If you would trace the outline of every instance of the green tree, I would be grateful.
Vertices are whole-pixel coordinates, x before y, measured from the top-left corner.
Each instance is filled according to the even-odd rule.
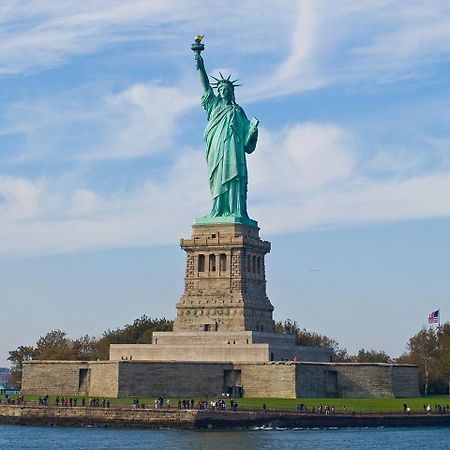
[[[349,361],[360,363],[387,363],[389,364],[393,362],[390,356],[386,352],[382,351],[370,350],[366,351],[365,349],[360,349],[356,355],[349,357]]]
[[[109,359],[109,348],[110,344],[119,343],[151,343],[153,331],[172,331],[173,327],[173,321],[164,318],[160,319],[154,319],[144,316],[136,319],[130,324],[126,324],[121,328],[105,331],[100,339],[86,335],[77,339],[72,340],[68,337],[66,332],[59,330],[54,330],[39,338],[35,346],[21,346],[16,349],[9,352],[9,359],[12,363],[13,369],[13,373],[12,377],[16,382],[20,382],[22,366],[22,362],[34,359],[39,360],[86,360]]]
[[[448,380],[445,376],[445,370],[441,366],[446,361],[445,348],[448,350],[448,346],[444,348],[444,342],[446,342],[449,325],[448,322],[437,329],[431,328],[424,328],[408,340],[408,352],[397,358],[396,363],[408,363],[417,365],[419,369],[419,379],[421,390],[425,395],[442,393],[446,388],[444,379]]]
[[[11,361],[13,366],[17,366],[21,367],[23,361],[28,361],[36,359],[36,349],[32,346],[19,346],[16,350],[10,351],[9,354],[8,360]]]
[[[336,354],[343,358],[347,355],[347,351],[340,348],[338,343],[336,340],[324,335],[321,335],[315,332],[311,332],[301,328],[296,321],[288,319],[283,322],[280,321],[275,323],[275,331],[281,333],[289,333],[293,334],[297,345],[306,346],[317,346],[330,348],[334,350]]]
[[[98,350],[98,339],[86,335],[82,337],[71,341],[70,346],[72,355],[74,360],[87,360],[85,361],[101,359],[101,355]]]
[[[96,344],[96,350],[99,359],[108,359],[109,355],[109,348],[110,344],[124,344],[128,343],[133,344],[138,344],[151,343],[153,332],[158,331],[173,331],[173,321],[165,318],[157,319],[153,319],[144,315],[139,318],[135,319],[132,324],[127,324],[122,327],[115,330],[108,329],[103,334]]]
[[[447,392],[450,393],[450,323],[447,322],[440,326],[437,331],[438,349],[438,355],[436,365],[436,369],[442,384],[444,386],[443,392]]]
[[[46,335],[39,338],[36,344],[36,359],[43,360],[70,360],[74,359],[72,348],[72,341],[67,336],[66,332],[59,330],[54,330],[47,333]]]
[[[24,361],[28,361],[36,359],[36,349],[32,346],[20,346],[15,350],[10,351],[8,359],[12,364],[12,368],[11,373],[9,377],[8,383],[13,386],[20,387],[21,382],[22,370],[22,364]]]

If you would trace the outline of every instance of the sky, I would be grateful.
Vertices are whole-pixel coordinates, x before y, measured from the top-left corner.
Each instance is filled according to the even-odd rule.
[[[240,79],[235,98],[248,114],[261,120],[257,150],[248,156],[249,184],[248,211],[261,227],[261,237],[272,242],[272,252],[266,257],[267,287],[276,320],[295,319],[300,326],[332,337],[352,353],[361,348],[383,350],[395,358],[406,350],[407,340],[424,326],[429,312],[440,307],[443,321],[449,320],[450,298],[450,4],[446,1],[343,0],[253,1],[202,2],[195,0],[93,0],[86,2],[67,0],[3,0],[0,4],[0,300],[0,366],[8,364],[8,352],[20,345],[32,345],[51,329],[62,329],[73,338],[117,328],[142,315],[175,318],[175,305],[183,291],[185,256],[178,239],[190,237],[191,225],[211,208],[202,135],[207,120],[200,104],[201,89],[190,46],[196,34],[204,34],[206,69],[210,75],[227,74]]]

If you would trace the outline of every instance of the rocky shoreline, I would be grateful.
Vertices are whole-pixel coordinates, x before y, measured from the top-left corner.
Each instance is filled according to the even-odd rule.
[[[0,423],[40,426],[69,426],[82,427],[86,426],[105,427],[174,428],[195,430],[208,429],[229,429],[274,428],[318,428],[363,427],[404,427],[443,426],[450,427],[450,414],[383,414],[379,413],[367,414],[311,414],[275,411],[251,411],[247,410],[235,411],[160,409],[162,410],[117,407],[109,408],[40,406],[16,405],[0,405]]]

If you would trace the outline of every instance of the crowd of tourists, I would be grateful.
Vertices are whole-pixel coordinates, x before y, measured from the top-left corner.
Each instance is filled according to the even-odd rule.
[[[450,406],[449,404],[443,405],[439,404],[435,404],[434,407],[434,412],[439,413],[449,413],[450,411]],[[423,407],[423,411],[427,413],[427,414],[431,414],[433,411],[433,409],[430,404],[426,405],[424,403]]]
[[[170,398],[165,400],[162,395],[154,401],[154,409],[175,408],[182,410],[192,409],[218,411],[229,409],[233,411],[237,410],[238,404],[235,400],[223,395],[222,398],[209,400],[207,399],[201,399],[197,401],[193,399],[179,399],[177,405],[171,406]],[[111,408],[111,401],[108,399],[101,399],[96,397],[86,400],[83,396],[80,400],[75,397],[58,396],[54,399],[56,407],[75,407],[79,406],[83,407],[87,406],[94,407]],[[337,412],[335,405],[308,406],[303,403],[297,403],[296,408],[297,413],[320,414],[330,415]],[[422,412],[426,414],[446,414],[450,413],[450,405],[448,404],[435,404],[432,406],[429,404],[423,404]],[[0,404],[15,405],[21,405],[25,403],[25,399],[23,394],[19,394],[15,399],[5,393],[4,398],[0,397]],[[41,406],[48,406],[49,402],[49,395],[38,397],[38,404]],[[139,397],[134,397],[132,401],[135,408],[146,408],[145,404],[140,402]],[[408,404],[403,403],[403,411],[406,415],[414,413]],[[268,407],[263,402],[261,410],[266,411]],[[339,412],[346,413],[347,411],[344,405]],[[351,413],[355,414],[354,409],[352,409]]]
[[[5,394],[3,399],[0,396],[0,403],[1,405],[3,400],[6,405],[20,405],[25,403],[25,399],[23,394],[18,395],[16,398],[11,398],[9,394]]]
[[[65,407],[75,407],[79,406],[84,407],[86,406],[86,401],[83,396],[80,401],[75,397],[63,397],[57,396],[55,400],[55,405]],[[98,407],[109,408],[111,405],[110,400],[108,399],[90,398],[89,401],[89,407]]]
[[[223,398],[221,399],[213,400],[201,399],[196,402],[194,399],[179,399],[177,405],[178,409],[182,410],[193,409],[205,410],[209,409],[214,411],[215,410],[225,410],[227,407],[227,402]],[[169,397],[166,401],[162,395],[158,398],[154,400],[154,408],[157,409],[176,407],[177,406],[171,406],[171,401]],[[138,397],[134,397],[132,403],[134,408],[145,408],[145,404],[141,403]],[[229,402],[229,406],[231,410],[236,410],[238,406],[237,402],[232,399]]]
[[[298,403],[296,407],[297,414],[298,413],[311,413],[315,414],[316,413],[323,414],[327,415],[336,413],[336,408],[333,404],[332,406],[326,405],[319,405],[316,409],[315,405],[309,408],[303,403]],[[267,405],[263,404],[263,410],[266,410],[266,406]],[[345,412],[347,408],[343,407],[343,411]]]
[[[194,409],[195,407],[200,410],[206,410],[208,409],[213,411],[218,410],[224,410],[228,407],[226,402],[223,398],[221,399],[211,400],[203,399],[199,400],[196,405],[194,399],[188,400],[178,400],[178,409]],[[238,405],[235,400],[231,399],[229,405],[231,410],[236,411]]]

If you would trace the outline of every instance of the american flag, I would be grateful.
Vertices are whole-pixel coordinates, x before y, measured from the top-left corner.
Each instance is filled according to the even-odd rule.
[[[439,322],[439,309],[432,312],[428,315],[428,324],[440,323]]]

